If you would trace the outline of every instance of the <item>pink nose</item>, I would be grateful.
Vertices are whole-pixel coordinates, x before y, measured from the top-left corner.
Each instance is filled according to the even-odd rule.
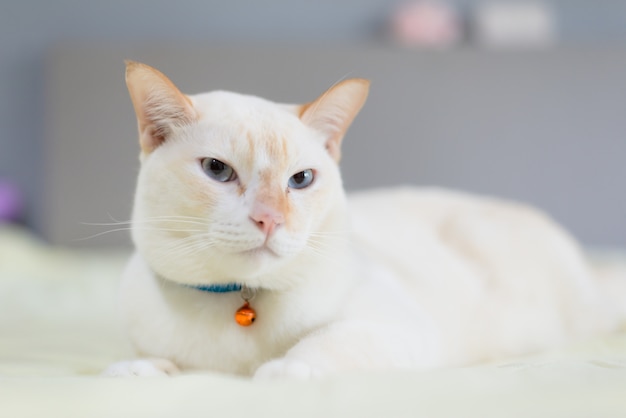
[[[272,234],[276,227],[284,223],[284,215],[278,211],[272,208],[265,205],[257,205],[254,209],[250,215],[250,218],[263,233],[268,236]]]

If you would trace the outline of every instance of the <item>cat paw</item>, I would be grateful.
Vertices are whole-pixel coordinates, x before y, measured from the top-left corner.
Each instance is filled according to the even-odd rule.
[[[254,375],[254,379],[292,378],[304,380],[318,378],[322,375],[321,371],[304,362],[297,360],[283,359],[270,360],[261,366],[257,370]]]
[[[109,377],[167,377],[173,375],[178,374],[180,371],[176,365],[170,361],[165,359],[139,359],[119,362],[112,364],[102,373],[102,376]]]

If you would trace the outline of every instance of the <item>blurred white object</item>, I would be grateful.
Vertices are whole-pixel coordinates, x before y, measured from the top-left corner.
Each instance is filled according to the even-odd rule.
[[[474,25],[476,40],[479,44],[491,47],[542,47],[554,44],[556,37],[556,26],[554,16],[550,7],[546,3],[521,1],[513,2],[494,2],[481,3],[476,9]]]
[[[423,0],[405,3],[399,6],[393,14],[391,27],[394,40],[404,45],[437,48],[448,47],[458,42],[461,36],[461,27],[460,20],[456,11],[451,5],[443,1],[427,0]]]

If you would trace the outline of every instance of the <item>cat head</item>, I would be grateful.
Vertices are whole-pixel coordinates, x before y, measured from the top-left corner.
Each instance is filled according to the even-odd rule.
[[[369,82],[362,79],[351,79],[338,83],[312,102],[302,105],[279,104],[256,97],[220,91],[188,96],[184,94],[162,73],[144,64],[127,62],[126,81],[138,121],[141,165],[133,215],[133,238],[138,250],[156,272],[169,279],[188,284],[212,284],[238,282],[255,287],[278,288],[288,285],[282,271],[302,267],[318,257],[328,258],[345,231],[345,198],[338,167],[342,138],[368,96]]]

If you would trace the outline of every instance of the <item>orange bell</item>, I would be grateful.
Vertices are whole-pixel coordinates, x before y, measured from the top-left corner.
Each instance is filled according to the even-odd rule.
[[[256,313],[254,309],[249,306],[249,302],[247,301],[235,312],[235,319],[238,324],[245,327],[252,325],[256,318]]]

